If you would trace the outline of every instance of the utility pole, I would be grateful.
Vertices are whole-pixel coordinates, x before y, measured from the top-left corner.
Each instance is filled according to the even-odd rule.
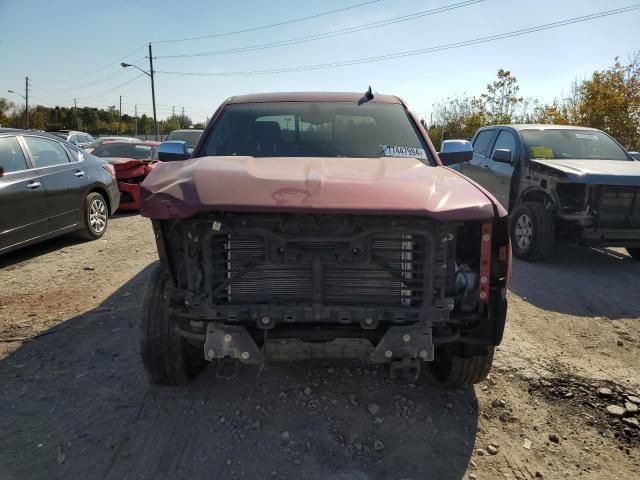
[[[138,127],[137,110],[137,104],[134,105],[135,124],[135,135],[137,138],[138,132]]]
[[[77,109],[77,100],[78,99],[74,98],[74,111],[76,119],[76,129],[79,129],[79,119]]]
[[[181,128],[186,128],[185,123],[185,118],[184,107],[182,107],[181,116],[181,120],[180,124]]]
[[[122,97],[120,94],[119,99],[119,120],[117,129],[117,133],[118,135],[120,134],[120,130],[122,115]]]
[[[441,140],[440,144],[442,147],[443,140],[444,142],[445,130],[445,126],[447,123],[446,107],[444,107],[444,123],[442,127],[441,136]],[[440,148],[442,148],[441,146]]]
[[[175,106],[172,106],[172,117],[175,117]]]
[[[29,78],[27,75],[25,78],[25,103],[26,101],[25,107],[26,129],[30,128],[29,127],[29,103],[28,99],[29,95]]]
[[[152,52],[152,47],[150,42],[149,44],[149,53],[150,69],[150,73],[152,93],[153,113],[154,117],[155,133],[155,140],[157,141],[159,140],[158,135],[158,126],[156,114],[155,90],[154,81],[153,59]]]
[[[21,97],[26,100],[25,101],[25,129],[29,129],[28,103],[29,81],[28,75],[26,78],[25,76],[25,96],[20,93],[13,90],[8,89],[8,93],[12,93]],[[14,105],[14,115],[15,113],[15,103]]]

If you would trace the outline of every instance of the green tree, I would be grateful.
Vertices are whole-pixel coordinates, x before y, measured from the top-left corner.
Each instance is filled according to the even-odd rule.
[[[86,107],[79,109],[79,113],[78,113],[80,121],[84,129],[88,131],[93,132],[97,131],[99,118],[98,113],[98,108],[93,108]]]
[[[488,123],[493,124],[506,124],[511,123],[524,103],[523,97],[519,95],[520,88],[517,84],[517,78],[508,70],[500,68],[497,73],[497,79],[486,86],[486,92],[480,95],[481,100],[482,100]]]
[[[6,127],[11,126],[10,114],[9,112],[15,108],[15,104],[11,101],[3,97],[0,97],[0,126]]]
[[[484,104],[480,98],[467,96],[449,98],[435,105],[434,118],[435,123],[429,127],[428,132],[436,148],[439,149],[441,140],[456,138],[470,138],[478,128],[486,124],[486,114],[484,110]]]
[[[173,114],[166,119],[164,125],[164,131],[168,132],[172,130],[189,128],[192,124],[191,118],[186,115]]]
[[[138,122],[138,132],[148,136],[154,134],[154,128],[153,119],[149,117],[144,113],[140,118]]]
[[[35,107],[30,109],[29,116],[29,128],[39,130],[46,130],[48,122],[48,108],[40,106]]]
[[[170,115],[162,124],[162,133],[167,134],[172,131],[182,128],[180,121],[181,117],[178,115]]]
[[[477,129],[488,124],[511,123],[515,120],[524,120],[529,105],[519,93],[519,88],[516,77],[508,70],[500,69],[497,73],[497,79],[486,86],[486,91],[482,93],[478,97],[465,95],[460,97],[448,98],[434,106],[434,124],[430,126],[429,133],[436,147],[440,147],[441,140],[456,138],[471,138]]]

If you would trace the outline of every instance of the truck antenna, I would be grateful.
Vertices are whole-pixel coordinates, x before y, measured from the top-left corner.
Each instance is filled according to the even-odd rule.
[[[371,86],[369,86],[363,97],[358,101],[358,105],[361,105],[373,99],[374,97]]]

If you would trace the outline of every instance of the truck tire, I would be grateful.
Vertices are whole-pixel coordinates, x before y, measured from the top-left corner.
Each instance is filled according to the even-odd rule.
[[[109,211],[107,203],[102,195],[97,192],[90,192],[85,199],[83,213],[82,229],[78,233],[81,238],[88,240],[95,240],[101,238],[106,231],[108,222]]]
[[[555,237],[555,223],[553,213],[546,208],[544,204],[539,202],[525,202],[517,205],[513,210],[510,216],[510,230],[513,252],[516,257],[524,260],[535,261],[543,259],[547,257],[553,248]]]
[[[633,248],[629,247],[626,248],[626,249],[629,255],[634,259],[640,261],[640,247]]]
[[[148,281],[144,295],[142,309],[140,331],[140,340],[141,354],[144,367],[149,375],[151,383],[159,385],[181,385],[187,383],[205,368],[206,364],[203,351],[190,343],[176,330],[174,322],[166,308],[165,289],[167,281],[167,277],[159,266],[155,266]]]
[[[429,363],[429,367],[434,376],[441,385],[452,388],[470,386],[484,380],[488,374],[492,365],[495,347],[491,345],[482,345],[453,343],[444,345],[436,349],[434,361]]]

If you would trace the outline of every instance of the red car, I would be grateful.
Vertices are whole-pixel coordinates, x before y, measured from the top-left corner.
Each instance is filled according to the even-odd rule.
[[[141,318],[141,355],[154,384],[181,384],[190,380],[210,362],[220,368],[219,376],[232,376],[239,363],[259,365],[266,361],[332,357],[361,358],[388,365],[390,374],[415,381],[424,366],[443,384],[454,388],[482,381],[491,367],[495,348],[501,341],[506,316],[510,253],[507,212],[489,192],[446,165],[473,159],[471,143],[461,142],[438,154],[419,121],[400,98],[368,92],[364,95],[353,93],[291,93],[248,95],[230,98],[219,108],[190,156],[184,142],[165,142],[159,146],[160,163],[141,185],[141,215],[152,219],[161,265],[150,277]]]
[[[106,142],[97,146],[91,154],[105,159],[115,167],[116,177],[121,197],[120,210],[139,210],[140,200],[140,184],[155,167],[158,161],[158,150],[159,142],[151,141],[136,143],[116,141],[118,142]]]

